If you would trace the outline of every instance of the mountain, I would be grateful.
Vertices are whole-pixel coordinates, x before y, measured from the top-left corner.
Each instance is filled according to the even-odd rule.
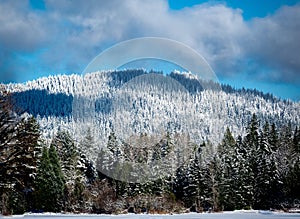
[[[216,145],[220,142],[228,126],[234,135],[243,134],[254,112],[260,121],[273,123],[278,127],[283,127],[289,123],[293,126],[300,124],[300,103],[276,98],[271,95],[254,90],[241,89],[237,90],[227,85],[219,85],[213,82],[198,81],[192,74],[186,73],[174,72],[169,75],[152,72],[148,73],[139,69],[134,70],[95,72],[81,76],[76,74],[70,75],[61,75],[45,77],[21,84],[8,84],[4,85],[9,92],[11,92],[19,112],[26,112],[35,116],[39,122],[44,138],[50,140],[57,129],[67,129],[77,141],[81,141],[90,131],[94,137],[97,143],[90,151],[90,156],[94,161],[97,155],[92,152],[106,145],[109,134],[113,131],[121,141],[125,140],[134,135],[147,134],[157,135],[168,132],[173,133],[186,133],[192,140],[198,144],[208,140]]]

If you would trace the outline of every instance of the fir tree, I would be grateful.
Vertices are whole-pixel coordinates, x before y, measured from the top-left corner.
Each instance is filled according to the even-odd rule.
[[[238,168],[238,158],[236,154],[236,144],[235,140],[230,131],[228,127],[227,127],[221,144],[219,145],[218,154],[220,161],[220,171],[221,173],[219,185],[220,193],[220,204],[224,210],[234,210],[238,201],[239,197],[237,195],[239,194],[238,177],[239,173]]]
[[[67,184],[75,185],[74,184],[76,176],[76,170],[77,164],[79,160],[79,155],[73,139],[67,131],[58,131],[58,132],[51,143],[52,146],[56,148],[59,158],[61,165],[62,170],[66,179]]]
[[[296,126],[293,137],[293,150],[295,154],[300,154],[300,128],[297,127],[299,126]]]
[[[36,204],[36,208],[39,210],[54,212],[58,212],[63,209],[64,201],[64,188],[65,190],[64,180],[56,150],[52,144],[49,150],[45,147],[43,149],[42,156],[39,164],[38,171],[35,183],[36,190],[35,192]]]
[[[78,151],[80,158],[79,162],[77,166],[79,167],[80,171],[84,173],[86,180],[88,184],[92,184],[93,182],[96,178],[97,174],[93,161],[92,161],[94,156],[90,155],[92,154],[96,154],[97,155],[96,151],[98,151],[98,148],[96,148],[96,144],[90,128],[88,128],[86,134],[84,138],[80,143]]]
[[[247,128],[246,127],[247,133],[243,141],[243,145],[244,149],[242,151],[242,161],[245,163],[242,163],[243,169],[243,185],[242,187],[244,191],[243,192],[243,198],[245,202],[246,205],[251,208],[253,206],[254,202],[255,179],[255,177],[258,173],[257,165],[257,154],[259,142],[259,122],[257,118],[256,114],[253,114],[250,122]]]
[[[279,146],[278,144],[279,140],[278,132],[275,124],[273,123],[272,123],[268,138],[268,143],[270,144],[272,151],[277,151]]]
[[[54,186],[55,196],[57,197],[56,201],[57,205],[57,210],[60,210],[61,208],[64,204],[64,195],[63,195],[65,191],[65,178],[63,174],[59,158],[58,157],[57,151],[54,145],[50,145],[49,152],[49,160],[51,164],[53,173],[54,175],[54,181],[55,185]]]
[[[56,135],[51,144],[51,146],[55,147],[58,151],[59,159],[66,184],[65,195],[65,206],[66,210],[72,211],[81,204],[76,202],[79,197],[78,192],[81,191],[83,192],[83,189],[77,189],[84,186],[85,180],[86,160],[84,154],[80,155],[79,151],[76,146],[73,139],[70,134],[66,131],[59,131]]]
[[[205,177],[207,180],[207,186],[208,186],[206,194],[206,198],[209,202],[213,211],[219,211],[220,209],[220,204],[219,206],[220,198],[220,194],[219,185],[221,173],[220,172],[220,162],[217,156],[214,156],[212,160],[208,163],[206,168],[207,168]]]
[[[38,125],[34,118],[25,114],[18,116],[14,111],[14,109],[8,94],[2,95],[0,93],[0,197],[7,196],[10,206],[5,206],[6,210],[17,213],[22,213],[27,209],[31,208],[32,201],[31,196],[33,189],[33,180],[36,173],[36,163],[39,150],[39,140],[40,134]]]
[[[296,207],[297,200],[300,200],[300,158],[298,157],[294,162],[292,166],[291,164],[285,180],[285,189],[287,200],[288,201],[290,206],[292,207]]]
[[[287,199],[287,200],[290,204],[291,207],[295,207],[295,202],[300,199],[300,160],[299,143],[299,139],[300,133],[298,129],[298,127],[296,127],[294,133],[293,138],[290,132],[284,136],[288,136],[290,138],[283,138],[284,142],[289,142],[288,146],[290,150],[290,155],[288,156],[289,160],[288,172],[287,172],[285,180],[285,191]],[[292,129],[286,129],[289,131]],[[290,139],[290,141],[287,140]]]
[[[255,176],[255,190],[254,197],[255,201],[253,207],[257,209],[269,209],[276,203],[277,205],[277,200],[280,193],[279,188],[279,176],[275,154],[275,151],[273,151],[276,147],[270,145],[270,128],[268,123],[266,123],[263,128],[259,136],[259,145],[257,151],[257,173]]]

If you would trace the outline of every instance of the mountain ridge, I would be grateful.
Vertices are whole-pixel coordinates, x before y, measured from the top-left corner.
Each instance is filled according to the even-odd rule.
[[[44,137],[50,139],[61,128],[67,129],[79,142],[90,127],[93,131],[93,135],[97,136],[98,148],[106,144],[109,133],[113,131],[122,138],[127,138],[131,135],[141,133],[156,134],[162,131],[181,132],[188,131],[197,144],[208,140],[217,145],[221,140],[226,127],[230,128],[234,135],[245,132],[244,128],[248,124],[253,113],[257,114],[259,120],[277,124],[278,128],[290,124],[294,126],[300,124],[300,102],[295,102],[288,100],[282,100],[269,94],[264,94],[256,90],[243,89],[237,90],[227,85],[221,85],[222,90],[204,90],[198,80],[183,74],[174,72],[169,76],[165,76],[159,73],[153,73],[154,77],[139,68],[134,70],[95,72],[82,76],[74,74],[70,75],[61,75],[45,77],[21,84],[10,84],[4,85],[7,91],[11,92],[17,106],[36,117],[40,125]],[[157,82],[165,80],[170,89],[159,87]],[[76,120],[76,108],[77,104],[82,117],[83,121]],[[123,96],[130,95],[131,102],[126,102]],[[88,98],[89,102],[81,101],[81,97]],[[184,86],[183,91],[178,91],[180,85]],[[169,78],[175,79],[170,84]],[[85,103],[90,107],[84,108]],[[188,89],[186,93],[184,88]]]

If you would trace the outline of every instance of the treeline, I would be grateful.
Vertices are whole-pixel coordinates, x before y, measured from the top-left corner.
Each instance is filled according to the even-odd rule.
[[[117,197],[127,197],[132,196],[138,200],[143,200],[143,196],[156,196],[164,198],[167,202],[162,204],[160,210],[166,212],[178,211],[181,207],[200,212],[209,210],[216,211],[243,209],[287,209],[293,207],[300,207],[300,131],[297,126],[293,131],[291,125],[278,128],[273,124],[259,121],[254,113],[247,127],[247,132],[245,136],[233,137],[229,128],[227,128],[222,141],[219,145],[215,146],[208,141],[197,146],[187,135],[171,134],[167,133],[158,141],[153,141],[153,137],[143,134],[128,142],[118,142],[116,134],[111,133],[106,147],[100,152],[96,168],[100,170],[99,179],[105,179],[110,176],[109,181],[115,185]],[[127,182],[131,180],[136,181],[134,175],[141,177],[148,176],[150,179],[153,175],[140,172],[148,166],[155,170],[159,176],[152,181],[140,184]],[[143,203],[133,205],[140,211],[146,207]],[[121,179],[120,181],[111,178]]]
[[[166,133],[161,136],[149,136],[145,134],[134,136],[125,142],[118,138],[118,133],[111,132],[107,144],[98,151],[98,158],[95,164],[85,156],[87,150],[95,145],[91,132],[87,132],[85,138],[80,142],[75,142],[71,135],[66,131],[58,131],[49,145],[42,140],[38,125],[34,118],[24,114],[20,116],[12,110],[9,100],[9,95],[3,93],[0,97],[0,214],[17,214],[30,211],[39,212],[112,213],[139,212],[160,213],[212,210],[216,211],[240,209],[287,209],[293,207],[299,207],[300,197],[300,132],[299,127],[284,126],[280,127],[258,120],[255,114],[249,122],[246,135],[234,138],[228,128],[224,134],[222,142],[216,146],[207,141],[199,145],[195,144],[187,134]],[[153,170],[150,175],[146,172],[138,176],[140,170],[148,167]],[[150,180],[140,180],[144,176],[150,176]]]
[[[17,89],[9,88],[13,90],[12,95],[15,103],[17,103],[18,107],[35,116],[47,117],[52,116],[62,117],[67,116],[71,116],[72,112],[72,104],[74,96],[76,97],[80,93],[75,93],[76,87],[76,79],[79,80],[74,76],[67,76],[53,76],[37,82],[31,82],[31,85],[27,85],[26,90],[20,91]],[[264,93],[255,89],[246,89],[244,88],[238,89],[226,84],[218,84],[212,81],[205,81],[191,77],[187,74],[175,72],[172,72],[166,76],[178,82],[191,94],[199,93],[206,89],[212,89],[221,90],[229,94],[236,93],[236,94],[260,97],[273,103],[279,102],[280,100],[269,93]],[[98,74],[92,74],[84,78],[87,87],[91,87],[92,82],[88,80],[94,81],[97,87],[100,83],[103,87],[103,82],[108,79],[108,84],[111,89],[118,89],[131,80],[140,76],[149,74],[164,75],[160,72],[150,71],[149,73],[140,69],[129,69],[131,70],[115,71]],[[111,93],[106,93],[103,97],[97,100],[96,108],[97,112],[102,112],[106,113],[110,107],[112,99],[111,98]],[[286,104],[291,102],[287,100],[281,100]],[[97,88],[92,90],[100,91],[98,86]],[[170,86],[173,82],[169,80]],[[92,92],[88,89],[87,93]],[[80,85],[78,90],[82,89]],[[100,103],[101,109],[99,106]]]

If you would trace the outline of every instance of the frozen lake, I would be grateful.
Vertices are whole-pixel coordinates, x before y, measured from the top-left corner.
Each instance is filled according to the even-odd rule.
[[[56,214],[46,215],[48,214],[40,215],[23,215],[19,216],[7,217],[0,216],[0,218],[9,219],[9,218],[40,219],[132,219],[130,218],[137,219],[300,219],[300,213],[294,214],[283,213],[261,212],[242,213],[236,212],[226,213],[205,213],[199,214],[193,213],[195,214],[163,215],[137,215],[133,214],[121,215],[66,215]]]

